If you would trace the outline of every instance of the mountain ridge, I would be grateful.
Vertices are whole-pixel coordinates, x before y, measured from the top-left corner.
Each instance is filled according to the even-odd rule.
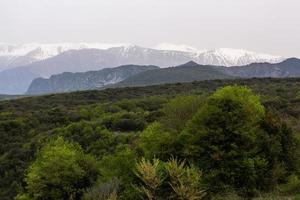
[[[12,68],[0,72],[0,93],[9,94],[24,94],[32,81],[36,78],[41,77],[46,78],[52,75],[67,72],[84,72],[94,70],[100,70],[104,68],[111,68],[123,65],[153,65],[163,67],[177,66],[188,61],[193,60],[198,63],[206,65],[215,65],[226,66],[230,65],[235,66],[238,64],[243,63],[263,62],[260,56],[253,56],[245,51],[236,50],[236,53],[232,53],[230,49],[220,51],[221,53],[217,53],[214,51],[204,54],[178,51],[160,50],[145,48],[135,45],[129,44],[125,45],[119,44],[119,46],[115,46],[113,47],[107,46],[103,49],[87,48],[76,50],[63,51],[59,54],[55,56],[25,65]],[[18,63],[27,62],[32,62],[31,58],[25,56],[14,59],[14,62],[18,61]],[[34,58],[35,53],[40,54],[39,49],[32,53]],[[240,57],[231,60],[235,55]],[[227,54],[229,56],[222,57]],[[278,61],[282,59],[278,57]],[[20,74],[23,77],[20,79]]]
[[[224,79],[231,79],[264,78],[268,77],[275,78],[300,77],[300,59],[295,58],[291,58],[279,63],[274,64],[270,63],[253,63],[248,65],[242,66],[236,66],[228,68],[229,67],[201,65],[193,61],[180,65],[176,67],[168,68],[163,68],[155,70],[146,71],[139,74],[134,75],[118,83],[108,86],[111,87],[129,87],[144,86],[164,84],[174,83],[181,82],[188,82],[205,80]]]
[[[53,75],[49,79],[42,78],[38,78],[33,80],[25,94],[32,95],[50,93],[58,93],[75,91],[95,89],[110,84],[116,83],[121,81],[133,75],[149,70],[158,69],[158,66],[149,66],[127,65],[114,68],[106,68],[98,71],[78,72],[74,73],[68,72],[61,73],[63,74]]]

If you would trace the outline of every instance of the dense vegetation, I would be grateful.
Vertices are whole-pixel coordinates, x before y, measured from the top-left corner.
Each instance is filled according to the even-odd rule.
[[[295,197],[300,194],[298,135],[300,131],[300,79],[251,79],[247,80],[220,80],[134,88],[112,89],[100,91],[89,91],[33,97],[0,102],[0,199],[7,200],[16,198],[20,200],[37,199],[82,199],[86,200],[101,199],[218,199],[268,198],[281,199]]]

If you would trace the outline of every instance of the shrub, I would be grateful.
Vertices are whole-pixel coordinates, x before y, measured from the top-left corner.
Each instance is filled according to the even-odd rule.
[[[165,163],[164,163],[157,159],[153,159],[153,162],[147,160],[143,158],[139,163],[138,162],[136,167],[137,171],[136,174],[142,182],[142,184],[136,188],[150,200],[159,199],[165,199],[188,200],[199,200],[204,198],[205,194],[202,184],[202,173],[195,167],[188,167],[185,162],[180,162],[176,159],[172,159]]]
[[[30,166],[26,175],[25,181],[27,185],[26,188],[26,194],[20,195],[17,197],[20,199],[28,197],[33,200],[52,199],[60,200],[69,199],[79,199],[82,195],[85,189],[91,186],[97,178],[98,172],[95,159],[88,155],[85,155],[82,150],[78,145],[65,141],[60,137],[55,140],[53,140],[46,144],[38,154],[36,161]]]

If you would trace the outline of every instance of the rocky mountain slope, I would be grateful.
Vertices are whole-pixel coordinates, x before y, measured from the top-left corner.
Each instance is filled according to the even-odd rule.
[[[155,66],[145,66],[129,65],[125,65],[127,66],[122,66],[114,68],[109,68],[103,69],[99,71],[90,71],[82,73],[73,73],[67,72],[60,74],[56,75],[52,75],[49,79],[39,78],[35,79],[31,84],[26,94],[32,95],[50,93],[55,93],[75,91],[93,89],[99,88],[109,84],[113,84],[121,81],[129,77],[142,72],[159,68]]]

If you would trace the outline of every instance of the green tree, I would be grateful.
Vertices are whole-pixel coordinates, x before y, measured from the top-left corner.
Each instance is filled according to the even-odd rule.
[[[176,138],[176,136],[171,134],[171,133],[163,129],[161,124],[157,122],[155,122],[147,127],[141,134],[140,137],[140,142],[139,144],[143,151],[146,158],[151,159],[155,157],[157,157],[161,159],[166,161],[167,160],[171,157],[174,152],[174,150],[175,146],[173,144]]]
[[[61,200],[75,200],[80,199],[85,189],[91,186],[96,180],[98,173],[97,165],[95,159],[88,155],[84,154],[80,146],[66,141],[61,136],[56,139],[51,141],[43,147],[38,154],[36,159],[27,171],[25,181],[27,185],[25,190],[27,191],[25,195],[19,195],[17,199],[23,199],[26,195],[29,199],[38,200],[50,199]]]
[[[164,118],[161,118],[159,122],[155,122],[147,127],[140,135],[140,146],[143,150],[145,157],[149,159],[156,157],[164,161],[168,161],[172,155],[176,155],[177,157],[181,157],[182,144],[178,138],[181,132],[184,128],[186,124],[192,117],[199,108],[203,101],[201,97],[197,96],[178,96],[170,101],[162,110],[164,114]]]
[[[208,99],[204,106],[198,112],[189,123],[187,128],[182,135],[182,140],[187,141],[185,148],[185,153],[187,157],[196,162],[205,175],[206,180],[210,185],[211,189],[220,191],[222,187],[230,186],[234,188],[241,188],[247,192],[251,192],[256,189],[256,184],[265,169],[267,161],[259,155],[260,148],[258,141],[260,139],[262,132],[259,127],[261,119],[265,116],[265,111],[260,101],[258,96],[252,94],[251,90],[244,87],[232,86],[228,86],[217,91],[212,95]]]
[[[118,195],[119,199],[136,199],[137,193],[132,187],[131,183],[134,182],[135,176],[133,171],[137,158],[136,152],[129,148],[128,145],[118,145],[114,154],[107,155],[102,158],[99,165],[100,175],[98,179],[98,191],[102,187],[113,181],[118,179],[119,185]]]

